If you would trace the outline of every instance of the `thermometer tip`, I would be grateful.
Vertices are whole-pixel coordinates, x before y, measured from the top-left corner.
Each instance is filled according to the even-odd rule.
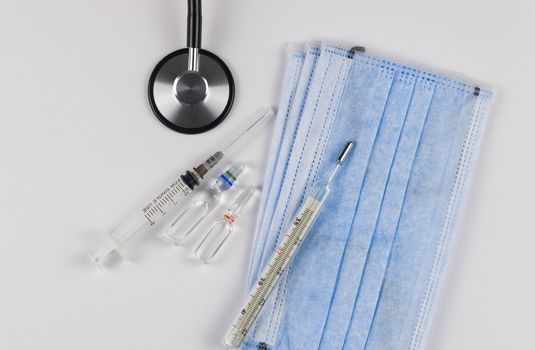
[[[336,164],[342,164],[345,160],[347,156],[353,147],[354,146],[354,142],[352,141],[347,141],[337,158]]]

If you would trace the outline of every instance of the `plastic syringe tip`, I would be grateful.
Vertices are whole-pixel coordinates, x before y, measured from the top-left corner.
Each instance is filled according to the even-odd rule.
[[[116,250],[118,246],[117,243],[109,239],[107,239],[104,244],[95,254],[91,255],[89,255],[90,258],[98,267],[103,268],[104,263],[107,261]]]

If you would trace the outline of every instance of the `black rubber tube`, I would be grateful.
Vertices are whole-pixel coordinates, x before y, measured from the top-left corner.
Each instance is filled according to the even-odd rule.
[[[202,17],[201,0],[188,0],[188,7],[187,30],[187,48],[201,48],[201,39],[202,21]]]

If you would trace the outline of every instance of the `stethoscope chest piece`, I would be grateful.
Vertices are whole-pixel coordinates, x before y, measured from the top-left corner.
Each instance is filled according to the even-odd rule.
[[[155,67],[150,77],[148,87],[148,95],[151,108],[159,120],[168,127],[180,133],[195,134],[207,131],[217,126],[226,118],[233,104],[235,91],[234,82],[231,72],[225,63],[213,53],[200,48],[200,29],[201,25],[200,0],[189,2],[188,25],[188,47],[171,53],[163,58]]]

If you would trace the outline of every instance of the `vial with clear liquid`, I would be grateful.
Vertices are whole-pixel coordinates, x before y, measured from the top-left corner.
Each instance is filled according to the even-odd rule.
[[[208,232],[196,248],[194,252],[194,257],[208,264],[214,257],[231,234],[233,230],[236,219],[240,216],[242,210],[251,198],[255,191],[255,187],[251,186],[247,186],[242,192],[233,204],[229,208],[225,215],[214,223]]]
[[[224,192],[230,189],[239,176],[244,171],[245,165],[241,162],[236,162],[226,171],[217,178],[213,185],[212,185],[192,199],[191,203],[180,211],[176,218],[164,229],[161,235],[165,239],[177,245],[181,245],[195,229],[214,209],[221,201]]]

